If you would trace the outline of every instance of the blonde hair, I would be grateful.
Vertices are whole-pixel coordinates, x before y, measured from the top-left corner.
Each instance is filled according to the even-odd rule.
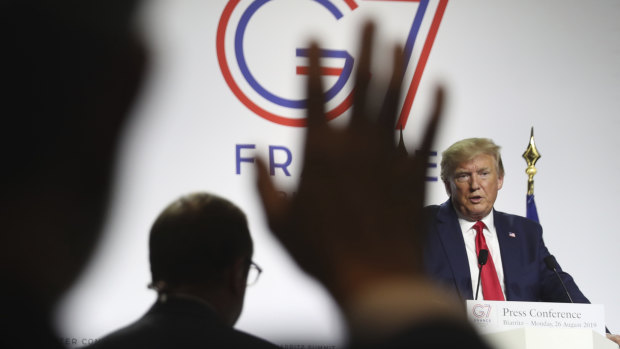
[[[500,146],[496,145],[491,139],[485,138],[467,138],[459,141],[453,144],[442,153],[441,168],[441,178],[444,182],[448,181],[453,174],[457,166],[462,163],[471,160],[478,155],[485,154],[492,156],[496,161],[496,167],[500,179],[504,176],[504,170],[500,152]]]

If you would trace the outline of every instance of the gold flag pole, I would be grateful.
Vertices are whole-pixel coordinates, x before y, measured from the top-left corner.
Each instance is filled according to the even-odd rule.
[[[534,139],[533,126],[531,129],[531,134],[529,144],[526,150],[522,155],[528,165],[525,171],[528,176],[528,188],[527,195],[534,195],[534,181],[533,177],[537,172],[535,165],[538,160],[541,156],[536,147]]]

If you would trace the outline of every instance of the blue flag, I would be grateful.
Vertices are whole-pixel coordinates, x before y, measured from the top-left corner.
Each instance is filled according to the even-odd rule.
[[[532,195],[527,194],[526,199],[526,216],[527,218],[539,223],[539,220],[536,206],[533,193]]]

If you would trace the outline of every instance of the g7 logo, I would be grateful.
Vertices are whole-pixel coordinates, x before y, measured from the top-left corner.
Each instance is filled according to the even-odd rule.
[[[404,45],[405,61],[408,66],[411,62],[416,41],[422,36],[422,27],[427,31],[415,67],[407,67],[413,71],[397,124],[404,129],[425,67],[444,13],[448,0],[435,0],[436,6],[430,6],[431,0],[279,0],[230,0],[224,9],[217,30],[216,47],[220,69],[227,84],[238,100],[258,116],[281,125],[299,127],[306,126],[302,113],[306,103],[305,99],[293,97],[295,88],[287,86],[280,74],[293,64],[295,75],[305,75],[308,69],[302,64],[294,63],[307,57],[307,48],[295,47],[295,58],[291,60],[274,59],[287,43],[297,46],[301,35],[296,35],[293,28],[297,28],[297,34],[303,33],[303,22],[310,20],[315,27],[330,27],[345,22],[355,14],[361,12],[359,3],[371,9],[391,3],[401,6],[417,4],[417,9],[411,12],[414,16]],[[323,75],[330,78],[325,96],[327,105],[327,118],[331,120],[341,115],[351,107],[352,93],[349,82],[353,71],[354,57],[345,49],[325,49],[321,51]],[[429,25],[423,26],[426,14],[432,11],[431,7],[435,10]],[[264,63],[252,65],[249,58],[252,54],[263,57],[255,59]],[[334,29],[330,34],[336,34]]]
[[[488,318],[490,314],[491,309],[491,305],[487,304],[475,304],[472,310],[474,317],[479,318]]]

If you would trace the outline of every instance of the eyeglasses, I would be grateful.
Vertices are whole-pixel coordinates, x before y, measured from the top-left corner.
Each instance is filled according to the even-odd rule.
[[[262,268],[254,262],[250,261],[246,285],[249,286],[256,284],[262,271]]]

